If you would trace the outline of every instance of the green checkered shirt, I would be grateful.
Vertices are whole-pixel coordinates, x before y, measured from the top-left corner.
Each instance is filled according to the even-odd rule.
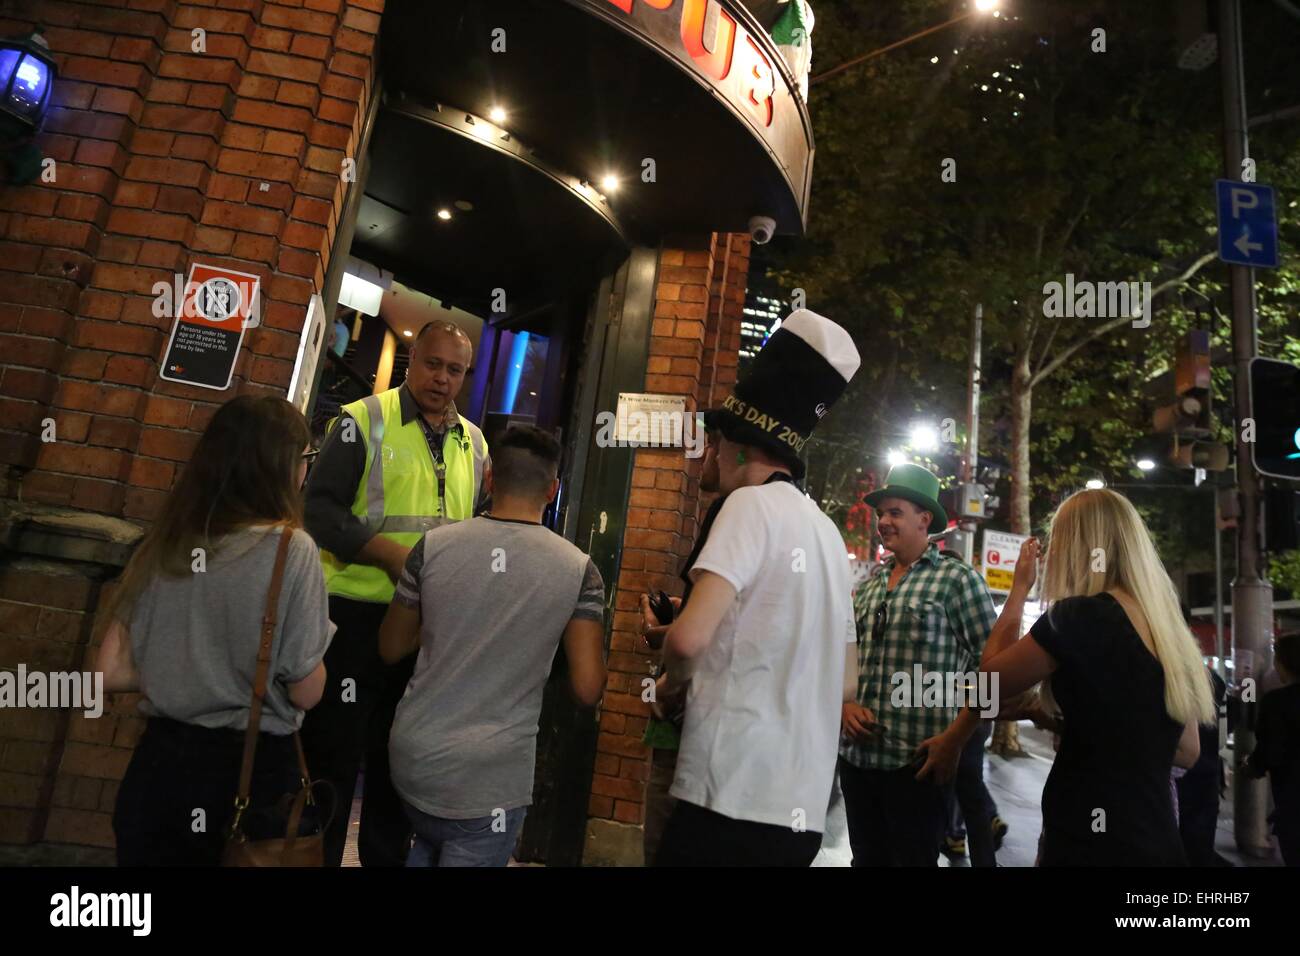
[[[895,558],[889,557],[855,593],[854,604],[859,646],[858,704],[870,709],[885,732],[867,742],[842,740],[840,754],[853,765],[868,769],[896,769],[913,761],[918,744],[946,729],[957,716],[956,706],[894,706],[891,700],[897,685],[894,674],[906,674],[911,681],[915,675],[914,666],[920,663],[923,673],[938,672],[944,675],[975,670],[996,617],[992,600],[979,574],[963,561],[931,544],[890,593],[886,589]],[[887,623],[880,641],[871,639],[876,610],[883,600],[888,602]],[[921,687],[913,688],[919,705]]]

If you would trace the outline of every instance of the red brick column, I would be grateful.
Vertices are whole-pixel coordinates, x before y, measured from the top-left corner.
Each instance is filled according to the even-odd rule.
[[[609,681],[602,706],[597,755],[589,805],[590,817],[638,826],[643,822],[645,783],[649,774],[649,751],[641,741],[651,709],[642,699],[643,680],[651,675],[660,657],[641,640],[640,594],[660,589],[680,595],[679,567],[692,548],[699,519],[711,496],[701,501],[699,487],[701,459],[686,459],[681,449],[643,449],[636,453],[617,592],[609,661]],[[644,391],[688,396],[688,407],[703,408],[719,403],[734,382],[739,343],[739,322],[748,272],[749,242],[748,235],[710,235],[668,240],[662,251]]]
[[[151,519],[217,407],[237,393],[285,394],[309,298],[321,290],[346,189],[343,160],[355,158],[374,77],[373,51],[384,0],[223,0],[219,4],[145,0],[41,0],[37,3],[0,3],[0,34],[27,33],[38,16],[59,69],[51,111],[38,144],[55,163],[55,181],[0,189],[0,498],[144,521]],[[96,721],[50,711],[0,711],[0,842],[50,841],[110,846],[109,816],[118,783],[142,725],[128,701]],[[173,315],[155,316],[153,285],[185,278],[193,261],[235,268],[261,277],[261,326],[248,331],[230,390],[220,392],[161,381],[157,376]],[[63,669],[83,666],[92,634],[99,584],[112,568],[10,558],[0,566],[0,665]],[[41,441],[42,420],[55,420],[56,441]]]

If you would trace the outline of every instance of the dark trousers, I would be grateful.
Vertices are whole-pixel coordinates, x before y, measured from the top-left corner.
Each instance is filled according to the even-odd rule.
[[[931,781],[919,782],[914,779],[920,765],[915,764],[892,770],[861,769],[841,759],[839,763],[840,784],[843,795],[854,867],[904,866],[935,867],[945,826],[943,788]]]
[[[1219,768],[1215,766],[1205,769],[1198,764],[1176,781],[1179,830],[1189,866],[1219,866],[1224,864],[1215,849],[1220,801],[1220,787]]]
[[[667,824],[678,801],[669,792],[674,779],[678,750],[661,749],[653,749],[651,769],[645,792],[643,841],[643,857],[645,866],[653,866]]]
[[[990,733],[990,723],[982,720],[960,755],[955,781],[945,791],[946,818],[949,835],[961,833],[963,821],[968,842],[971,865],[975,867],[995,867],[996,863],[991,819],[997,814],[997,807],[984,781],[984,748]]]
[[[218,866],[237,791],[244,737],[244,731],[207,728],[153,716],[138,742],[118,791],[112,822],[119,866]],[[275,832],[275,820],[287,821],[287,817],[270,811],[283,797],[299,790],[299,775],[292,737],[261,733],[256,750],[249,808],[240,824],[251,839],[284,837],[284,829]]]
[[[1287,867],[1300,867],[1300,779],[1295,778],[1296,770],[1292,769],[1289,779],[1278,781],[1275,776],[1270,780],[1275,808],[1271,818],[1283,860]]]
[[[325,658],[327,682],[321,702],[307,714],[301,734],[312,778],[329,781],[337,796],[338,806],[325,833],[325,866],[341,865],[353,795],[363,760],[365,768],[364,788],[358,845],[362,866],[404,866],[413,832],[399,798],[392,785],[389,770],[388,739],[396,708],[414,669],[415,654],[395,666],[385,665],[378,653],[378,632],[388,606],[329,596],[330,618],[338,627]]]
[[[715,866],[782,867],[808,867],[820,849],[822,834],[809,831],[798,832],[789,827],[733,819],[693,804],[678,800],[665,829],[654,863],[656,867],[711,867]]]

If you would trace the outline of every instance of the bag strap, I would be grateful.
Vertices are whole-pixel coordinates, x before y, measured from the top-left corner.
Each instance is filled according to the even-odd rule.
[[[283,524],[264,612],[248,722],[245,737],[239,783],[235,801],[236,813],[232,828],[237,830],[240,817],[249,804],[254,759],[260,728],[260,720],[277,618],[277,612],[289,544],[294,530]],[[298,749],[303,777],[307,776],[300,743]]]

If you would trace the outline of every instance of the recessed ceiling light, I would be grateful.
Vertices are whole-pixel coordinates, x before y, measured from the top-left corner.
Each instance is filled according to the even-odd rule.
[[[437,211],[437,217],[442,220],[446,221],[451,219],[452,215],[451,211],[445,208],[442,208]]]

